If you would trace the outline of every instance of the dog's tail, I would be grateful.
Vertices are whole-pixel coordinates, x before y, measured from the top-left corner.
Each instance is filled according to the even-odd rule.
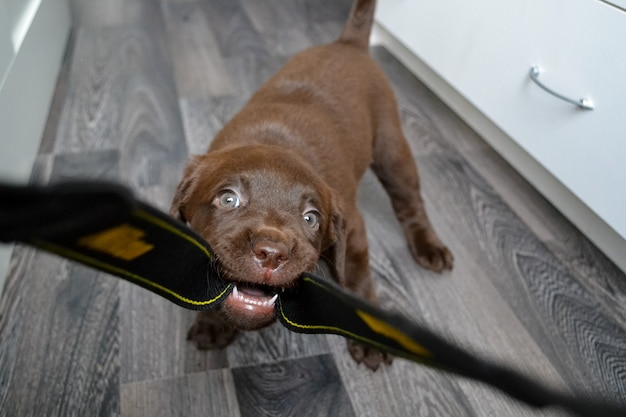
[[[339,42],[348,43],[364,49],[368,48],[370,34],[374,19],[374,14],[376,6],[376,0],[355,0],[346,23],[338,40]]]

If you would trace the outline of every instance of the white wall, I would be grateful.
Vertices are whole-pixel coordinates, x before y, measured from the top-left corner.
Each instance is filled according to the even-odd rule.
[[[0,181],[23,183],[28,181],[41,138],[70,28],[70,14],[67,0],[0,0]],[[11,251],[11,245],[0,245],[0,290],[3,286]]]

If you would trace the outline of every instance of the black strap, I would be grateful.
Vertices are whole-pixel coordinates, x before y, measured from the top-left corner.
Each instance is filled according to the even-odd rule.
[[[106,272],[132,282],[158,294],[185,308],[201,310],[217,306],[231,291],[232,285],[219,276],[212,250],[204,240],[185,225],[147,204],[135,199],[128,189],[114,184],[95,182],[78,182],[41,187],[0,185],[0,242],[18,241]],[[513,397],[535,407],[560,406],[580,416],[622,417],[626,415],[626,406],[593,399],[567,395],[552,390],[508,368],[475,357],[404,317],[381,310],[352,295],[333,283],[305,273],[296,287],[279,294],[276,314],[283,325],[293,331],[303,333],[325,333],[338,334],[404,358],[492,385]]]
[[[307,333],[330,333],[348,337],[418,363],[486,383],[527,404],[539,408],[559,406],[577,415],[589,417],[596,416],[626,416],[626,407],[595,398],[565,394],[549,388],[509,368],[478,357],[448,342],[436,334],[400,315],[381,310],[346,292],[332,282],[310,275],[305,274],[297,288],[280,296],[277,311],[278,316],[283,325],[294,332]]]
[[[0,241],[19,241],[125,279],[156,293],[183,307],[198,310],[205,310],[222,300],[231,290],[231,285],[222,280],[215,271],[213,254],[206,241],[186,226],[151,206],[135,199],[128,189],[114,184],[85,182],[59,184],[46,187],[20,187],[0,185]]]

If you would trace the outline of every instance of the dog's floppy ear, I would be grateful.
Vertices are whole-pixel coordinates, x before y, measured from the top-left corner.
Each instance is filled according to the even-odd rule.
[[[326,229],[326,236],[323,251],[323,256],[329,260],[335,278],[339,284],[344,284],[345,280],[345,259],[347,246],[346,245],[346,227],[343,212],[333,200],[330,222]]]
[[[197,180],[197,176],[196,171],[201,159],[201,155],[194,155],[189,160],[184,170],[182,178],[175,192],[170,209],[170,215],[175,218],[183,222],[187,222],[185,215],[185,206],[187,203],[194,188],[194,185]]]

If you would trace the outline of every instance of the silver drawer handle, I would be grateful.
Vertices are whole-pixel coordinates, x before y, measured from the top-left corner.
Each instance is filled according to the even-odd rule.
[[[582,98],[578,100],[572,99],[564,96],[558,93],[544,85],[539,79],[541,73],[541,69],[537,66],[533,66],[530,70],[530,76],[531,80],[535,82],[538,86],[554,96],[572,104],[573,104],[582,109],[589,110],[594,110],[594,105],[591,99],[587,98]]]

